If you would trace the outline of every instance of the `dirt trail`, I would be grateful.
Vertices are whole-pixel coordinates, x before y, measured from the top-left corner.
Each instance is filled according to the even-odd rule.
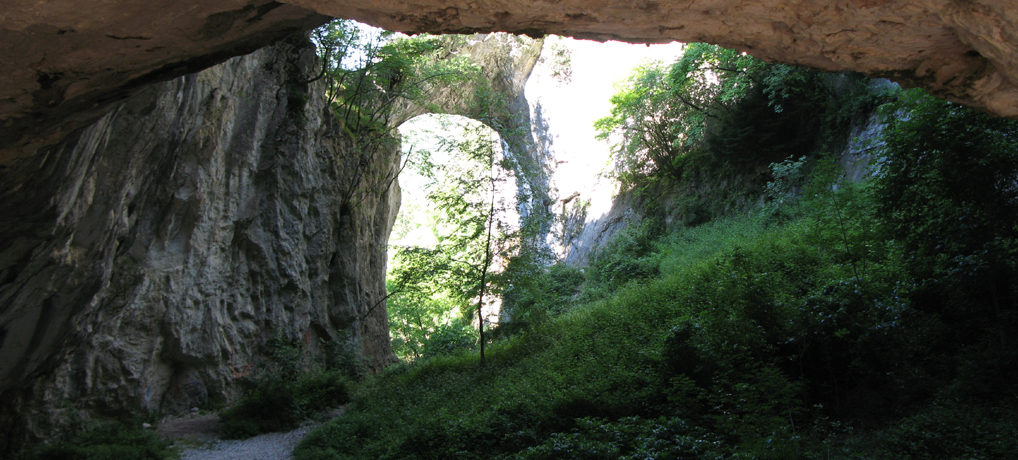
[[[156,431],[166,438],[173,439],[180,445],[185,446],[180,460],[289,460],[293,449],[307,433],[322,423],[320,422],[309,422],[294,430],[284,433],[270,433],[243,440],[219,440],[219,417],[214,414],[168,419],[160,423]],[[343,414],[341,407],[327,414],[326,420]]]
[[[285,433],[270,433],[243,440],[223,441],[214,441],[198,447],[190,447],[184,450],[181,456],[181,460],[289,460],[293,449],[305,435],[319,424],[315,423],[305,425],[295,430]]]

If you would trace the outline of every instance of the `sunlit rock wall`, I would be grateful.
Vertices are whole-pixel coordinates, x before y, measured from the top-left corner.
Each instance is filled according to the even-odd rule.
[[[540,59],[527,83],[526,94],[531,107],[532,132],[536,147],[550,166],[549,195],[551,203],[550,210],[554,217],[548,242],[560,260],[586,260],[588,252],[624,225],[600,232],[598,237],[583,233],[588,223],[618,220],[616,215],[612,215],[613,198],[618,186],[612,179],[601,175],[612,167],[609,142],[596,139],[595,120],[609,115],[612,105],[610,100],[616,89],[616,84],[628,78],[634,68],[643,63],[654,61],[669,63],[681,56],[684,47],[680,44],[638,45],[615,42],[605,43],[548,36]]]

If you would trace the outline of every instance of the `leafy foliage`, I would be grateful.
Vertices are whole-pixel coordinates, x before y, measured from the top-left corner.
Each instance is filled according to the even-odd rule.
[[[264,433],[289,431],[297,427],[303,421],[319,413],[333,409],[349,400],[347,385],[350,373],[345,370],[308,362],[306,350],[301,346],[282,338],[274,338],[267,343],[266,361],[255,375],[246,378],[241,382],[244,386],[244,393],[238,402],[220,414],[221,424],[220,436],[225,439],[243,439]]]
[[[517,274],[502,292],[502,308],[501,315],[502,321],[495,333],[503,336],[507,336],[547,320],[566,311],[577,303],[581,287],[587,281],[583,270],[560,263],[549,266],[543,266],[535,264],[528,264],[528,268],[535,267],[523,276]],[[520,270],[511,264],[520,261],[515,257],[510,263],[509,270]]]
[[[428,94],[435,88],[450,87],[457,83],[477,81],[482,74],[474,61],[451,52],[459,37],[440,37],[424,34],[412,37],[366,27],[349,20],[335,20],[313,31],[312,39],[317,45],[321,69],[317,75],[309,79],[307,83],[323,79],[326,83],[327,107],[338,124],[339,135],[345,142],[341,151],[343,182],[341,213],[357,208],[364,199],[390,189],[404,165],[393,165],[389,158],[399,149],[399,137],[394,131],[412,106],[428,106]]]
[[[614,135],[613,149],[618,177],[625,188],[642,178],[660,171],[677,178],[682,176],[673,161],[697,148],[704,148],[708,131],[715,121],[722,120],[735,105],[749,94],[764,64],[749,55],[713,45],[695,43],[688,46],[682,58],[669,68],[656,63],[640,66],[611,99],[613,106],[611,115],[595,122],[599,140],[612,140]]]
[[[615,165],[612,175],[619,180],[622,190],[646,186],[662,179],[677,184],[689,202],[684,205],[685,222],[695,225],[745,206],[746,197],[759,195],[764,179],[758,174],[766,165],[790,158],[807,156],[818,150],[841,150],[849,123],[888,97],[887,91],[870,89],[866,79],[854,74],[830,74],[788,65],[764,63],[746,54],[712,45],[690,43],[681,59],[669,65],[651,63],[638,68],[612,98],[612,113],[594,123],[599,139],[610,141]]]
[[[350,413],[312,433],[295,451],[296,458],[529,458],[850,458],[855,459],[1006,458],[1013,452],[1015,372],[1013,333],[1014,253],[1009,243],[1018,218],[1012,210],[1018,143],[1013,122],[987,119],[955,106],[906,93],[895,107],[878,176],[871,184],[848,184],[832,159],[775,161],[770,205],[754,216],[726,217],[666,234],[652,225],[634,228],[606,247],[582,276],[564,272],[559,285],[546,280],[548,298],[574,297],[573,306],[494,346],[488,367],[478,369],[476,355],[439,356],[418,367],[393,369],[374,386],[365,386]],[[785,217],[773,219],[776,207]],[[575,283],[585,286],[577,297]]]
[[[13,460],[165,460],[177,457],[170,448],[172,442],[164,439],[152,431],[143,429],[140,423],[131,423],[115,421],[100,423],[74,436],[68,440],[29,448],[16,455]]]
[[[559,86],[564,85],[571,84],[573,71],[571,62],[572,58],[572,51],[567,44],[569,39],[559,36],[550,35],[545,37],[544,49],[540,58],[540,62],[550,68],[552,78]]]
[[[435,247],[404,247],[397,250],[389,277],[395,308],[390,311],[390,323],[401,325],[403,359],[434,355],[438,350],[449,350],[457,345],[467,345],[462,333],[475,312],[474,306],[485,300],[484,293],[491,292],[494,276],[500,267],[504,267],[510,257],[518,253],[520,233],[511,216],[515,203],[510,198],[497,194],[511,178],[511,172],[499,150],[497,136],[486,128],[466,125],[460,139],[446,138],[439,144],[445,154],[459,161],[435,165],[423,157],[419,169],[431,181],[427,187],[429,202],[436,211],[434,224],[437,243]],[[460,312],[457,319],[449,315],[451,306]]]
[[[673,161],[695,149],[704,147],[704,141],[712,120],[719,120],[751,90],[755,75],[763,64],[750,56],[713,45],[690,44],[680,60],[670,67],[655,63],[639,66],[612,98],[612,110],[611,115],[595,122],[599,138],[608,140],[617,135],[613,147],[618,177],[625,187],[644,177],[661,171],[676,178],[682,175]]]
[[[968,349],[963,360],[998,369],[999,377],[1018,378],[1018,359],[1013,338],[1018,331],[1018,266],[1014,254],[1018,253],[1018,189],[1015,185],[1018,174],[1018,122],[987,117],[962,106],[935,100],[918,91],[909,91],[895,104],[888,107],[888,126],[885,132],[884,158],[878,163],[879,173],[874,185],[882,227],[895,242],[898,253],[907,262],[909,273],[918,281],[914,295],[918,309],[941,318],[950,325],[945,341]],[[993,388],[974,381],[969,393],[995,394]]]
[[[449,41],[456,38],[446,38],[424,34],[413,37],[400,36],[394,32],[364,29],[351,20],[335,20],[315,30],[312,37],[318,46],[322,68],[318,78],[324,78],[328,85],[327,93],[334,112],[351,132],[363,133],[393,129],[390,122],[395,109],[408,102],[422,102],[429,86],[449,84],[477,75],[477,65],[468,59],[449,56]]]
[[[637,224],[628,226],[615,235],[608,243],[598,249],[594,255],[590,264],[589,276],[592,284],[591,288],[598,287],[611,291],[631,282],[652,277],[658,274],[658,260],[655,256],[655,247],[653,242],[660,232],[660,224],[652,219],[647,219]]]
[[[879,435],[880,452],[887,458],[901,457],[908,458],[962,458],[1003,459],[1011,458],[1018,449],[1018,419],[1013,402],[997,408],[962,406],[956,404],[936,404],[904,419]]]
[[[407,248],[399,254],[399,267],[396,271],[397,276],[413,278],[400,289],[396,287],[391,277],[388,283],[388,289],[391,294],[387,301],[387,305],[393,350],[400,359],[406,362],[412,362],[424,358],[471,349],[475,344],[474,332],[469,323],[464,322],[458,313],[460,305],[444,292],[434,292],[430,289],[410,288],[410,283],[419,284],[427,284],[444,275],[442,271],[429,271],[443,268],[434,266],[430,260],[420,261],[416,266],[410,258],[425,252],[432,252],[424,248]]]

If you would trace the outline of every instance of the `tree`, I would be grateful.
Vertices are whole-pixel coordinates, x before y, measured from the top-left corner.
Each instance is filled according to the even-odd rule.
[[[880,219],[889,239],[897,242],[915,277],[928,280],[918,287],[918,305],[945,317],[952,325],[952,332],[963,336],[957,343],[973,343],[988,339],[984,331],[995,331],[992,336],[998,350],[1013,354],[1013,339],[1018,321],[1018,293],[1015,289],[1018,270],[1013,256],[1018,250],[1018,121],[989,117],[959,105],[934,99],[920,90],[904,91],[897,104],[889,105],[885,112],[887,123],[874,188]]]
[[[441,291],[458,306],[463,317],[471,319],[476,312],[478,320],[478,333],[482,364],[484,359],[484,319],[482,308],[492,294],[493,277],[519,249],[520,235],[518,226],[513,224],[514,201],[511,196],[500,196],[511,176],[500,148],[500,140],[491,130],[481,125],[467,125],[460,139],[446,138],[439,143],[444,154],[455,160],[436,164],[424,158],[417,167],[432,181],[428,186],[428,201],[434,205],[434,225],[437,241],[435,248],[405,247],[398,249],[391,275],[394,291],[433,296]]]
[[[399,139],[393,132],[402,120],[401,113],[412,104],[425,104],[429,87],[448,86],[475,78],[480,73],[477,65],[470,59],[453,55],[449,51],[451,42],[457,39],[423,34],[411,37],[383,30],[364,27],[352,21],[339,19],[312,31],[311,39],[316,43],[321,68],[318,74],[304,83],[325,80],[329,108],[338,121],[348,144],[344,147],[344,161],[352,165],[343,168],[345,190],[343,198],[344,208],[355,208],[366,195],[389,190],[402,168],[393,168],[391,164],[377,161],[384,152],[394,152],[399,146]]]
[[[627,81],[621,85],[611,99],[613,106],[610,115],[595,122],[598,138],[612,142],[612,151],[616,166],[616,174],[624,188],[642,179],[660,172],[679,178],[681,174],[675,164],[676,160],[696,148],[703,147],[706,134],[716,123],[724,124],[734,105],[738,104],[758,82],[764,63],[746,54],[712,45],[695,43],[688,45],[682,58],[668,67],[658,62],[639,66]]]
[[[701,43],[689,44],[682,57],[673,64],[653,63],[638,67],[612,98],[611,114],[595,122],[599,139],[610,141],[615,164],[614,174],[624,189],[660,175],[681,181],[699,180],[690,164],[702,166],[707,162],[716,173],[726,166],[745,172],[770,163],[810,155],[818,147],[832,150],[841,149],[846,131],[855,116],[867,112],[888,97],[886,91],[872,91],[863,75],[847,73],[827,73],[795,66],[765,63],[745,53]]]
[[[352,21],[339,19],[312,31],[312,38],[318,46],[319,58],[322,66],[319,75],[312,80],[325,79],[328,85],[327,95],[334,112],[351,132],[389,131],[396,128],[391,117],[407,103],[423,104],[429,87],[453,85],[474,78],[481,71],[471,59],[452,55],[450,51],[453,42],[458,39],[424,34],[411,37],[388,31],[363,28]]]

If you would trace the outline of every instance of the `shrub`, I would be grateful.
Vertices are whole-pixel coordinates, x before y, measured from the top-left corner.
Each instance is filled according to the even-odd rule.
[[[330,410],[351,400],[347,385],[351,369],[345,366],[337,369],[316,366],[308,362],[302,349],[292,342],[282,338],[274,338],[267,343],[265,369],[241,383],[245,386],[243,395],[236,404],[220,413],[221,427],[220,437],[227,439],[243,439],[263,433],[287,431],[295,428],[304,420],[324,411]],[[311,368],[305,371],[305,365]]]
[[[907,459],[953,459],[957,458],[995,460],[1011,459],[1018,450],[1018,416],[1012,404],[1007,407],[986,407],[972,406],[955,401],[947,405],[934,405],[904,419],[878,434],[878,446],[876,450],[886,458]]]
[[[1015,288],[1018,268],[1014,255],[1018,249],[1018,155],[1018,122],[988,117],[959,105],[936,100],[917,90],[905,92],[900,102],[889,107],[889,123],[885,133],[886,142],[873,190],[879,204],[879,222],[888,236],[900,243],[900,257],[908,261],[909,274],[924,281],[914,292],[918,308],[944,317],[951,325],[954,343],[984,343],[1000,353],[985,364],[1004,359],[1011,360],[1010,368],[1016,368],[1013,351],[1018,322],[1018,292]]]
[[[631,224],[617,233],[603,246],[598,249],[592,258],[588,271],[593,290],[604,289],[610,292],[630,282],[649,278],[658,274],[658,262],[654,257],[653,241],[659,235],[660,225],[652,219],[646,219],[638,224]]]
[[[676,418],[642,419],[638,417],[626,417],[613,422],[602,419],[584,418],[576,421],[577,427],[569,433],[554,433],[539,445],[528,448],[511,458],[521,460],[589,459],[620,460],[630,460],[692,458],[707,458],[726,454],[724,443],[719,437]]]
[[[104,422],[74,436],[69,440],[27,449],[15,456],[15,460],[165,460],[176,457],[170,449],[172,442],[162,438],[152,431],[143,429],[140,423],[117,422]]]
[[[263,377],[246,390],[242,398],[237,404],[221,413],[221,437],[225,439],[243,439],[263,433],[287,431],[295,428],[304,420],[324,411],[330,410],[350,400],[346,377],[339,371],[322,371],[304,374],[293,380],[279,378]]]
[[[512,283],[503,293],[502,321],[495,331],[498,336],[509,336],[566,311],[577,301],[577,297],[586,278],[582,270],[561,262],[540,270],[539,274],[521,282]]]

